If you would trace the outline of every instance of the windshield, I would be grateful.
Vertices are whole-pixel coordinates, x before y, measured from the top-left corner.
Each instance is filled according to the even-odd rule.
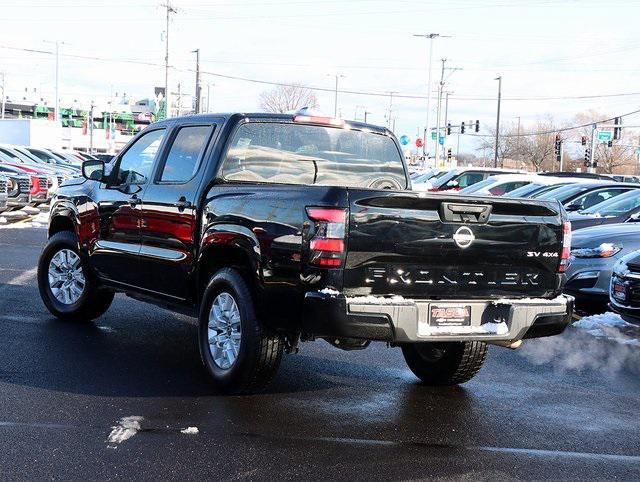
[[[635,189],[631,191],[602,202],[580,212],[582,214],[605,216],[619,216],[631,211],[640,206],[640,190]]]
[[[223,176],[226,180],[290,184],[323,185],[372,188],[379,189],[406,189],[407,183],[402,156],[392,137],[372,132],[324,126],[290,123],[262,122],[250,122],[240,126],[231,139],[223,168]]]
[[[489,178],[485,180],[480,182],[479,182],[460,190],[460,194],[470,194],[481,190],[484,188],[500,182],[494,178]]]
[[[549,191],[545,192],[541,194],[539,193],[533,196],[533,197],[538,199],[555,200],[562,202],[580,193],[593,188],[595,184],[570,184],[572,185],[563,186],[555,188]]]
[[[547,186],[543,184],[532,183],[515,189],[508,193],[509,197],[525,197],[530,194],[535,192],[539,189]]]

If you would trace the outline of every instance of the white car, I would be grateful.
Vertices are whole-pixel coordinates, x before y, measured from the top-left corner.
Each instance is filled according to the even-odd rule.
[[[464,195],[471,194],[485,196],[500,196],[527,185],[531,183],[539,177],[533,174],[517,174],[502,174],[491,176],[484,180],[459,191],[459,194]]]

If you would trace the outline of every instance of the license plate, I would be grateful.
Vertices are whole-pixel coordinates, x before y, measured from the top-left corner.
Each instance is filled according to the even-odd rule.
[[[430,326],[471,326],[471,305],[430,305],[430,317],[429,322]]]
[[[626,286],[620,283],[614,281],[613,286],[613,293],[612,293],[614,298],[623,301],[627,299]]]

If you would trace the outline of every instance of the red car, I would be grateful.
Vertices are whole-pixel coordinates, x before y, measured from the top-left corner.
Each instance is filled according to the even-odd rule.
[[[30,191],[31,197],[31,204],[35,206],[48,201],[50,197],[49,194],[49,190],[52,186],[52,181],[48,175],[31,167],[21,164],[17,164],[3,163],[20,170],[24,172],[30,176],[30,183],[31,187]]]

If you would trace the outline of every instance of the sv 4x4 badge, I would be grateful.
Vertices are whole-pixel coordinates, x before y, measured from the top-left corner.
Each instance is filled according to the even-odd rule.
[[[527,257],[537,257],[552,258],[556,258],[560,255],[556,252],[538,252],[530,251],[528,252],[527,253]]]

